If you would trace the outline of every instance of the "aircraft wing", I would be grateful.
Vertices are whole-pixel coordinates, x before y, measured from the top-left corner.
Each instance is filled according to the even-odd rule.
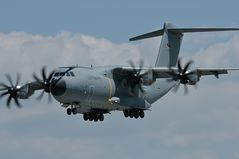
[[[228,71],[232,71],[239,70],[239,68],[195,68],[197,69],[190,70],[188,71],[197,74],[198,77],[210,75],[213,75],[218,78],[220,74],[228,74]],[[172,77],[171,74],[177,72],[178,68],[176,67],[169,68],[165,67],[154,67],[152,68],[148,67],[144,67],[141,72],[146,72],[150,70],[152,70],[153,76],[155,78],[168,78]],[[134,69],[130,67],[122,67],[122,70],[126,71],[133,72]],[[136,70],[140,70],[140,68],[135,68]]]
[[[239,69],[235,68],[198,68],[194,70],[191,72],[196,72],[199,77],[209,75],[214,75],[217,79],[219,76],[219,74],[228,74],[228,71],[239,70]]]

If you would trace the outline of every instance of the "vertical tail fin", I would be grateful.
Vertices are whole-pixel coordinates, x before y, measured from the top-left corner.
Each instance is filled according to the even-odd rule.
[[[158,54],[155,66],[165,66],[167,67],[176,66],[177,61],[180,49],[182,39],[183,35],[181,32],[177,33],[178,32],[173,32],[168,29],[171,29],[175,27],[173,25],[169,23],[165,23],[164,25],[162,38]]]
[[[177,61],[180,49],[182,39],[183,35],[181,32],[172,32],[170,29],[176,28],[170,23],[165,23],[163,29],[148,33],[135,37],[130,39],[130,41],[139,40],[158,36],[162,36],[162,38],[158,54],[155,66],[169,67],[170,66],[176,66]]]

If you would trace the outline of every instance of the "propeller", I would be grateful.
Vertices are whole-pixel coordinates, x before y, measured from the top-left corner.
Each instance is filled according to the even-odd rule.
[[[41,84],[41,87],[43,90],[39,96],[38,95],[37,100],[41,100],[43,97],[45,92],[48,93],[48,100],[49,104],[52,100],[52,98],[50,92],[50,86],[51,82],[50,84],[53,75],[54,73],[54,71],[51,72],[47,78],[46,73],[46,67],[44,66],[41,71],[41,73],[42,79],[40,79],[34,72],[33,77],[34,79]]]
[[[180,86],[180,84],[183,84],[184,86],[184,94],[187,95],[188,93],[188,89],[187,84],[189,83],[193,83],[189,77],[189,76],[193,74],[193,72],[189,72],[188,70],[190,66],[193,62],[192,60],[188,61],[183,69],[181,62],[181,58],[179,58],[178,61],[177,65],[178,69],[179,70],[175,71],[170,68],[171,72],[169,74],[173,77],[167,81],[171,82],[174,81],[179,81],[175,87],[174,87],[173,91],[176,93]]]
[[[133,60],[132,62],[130,59],[129,64],[133,69],[133,75],[130,82],[132,83],[131,86],[132,92],[134,92],[136,87],[138,87],[142,94],[143,92],[144,94],[144,91],[142,87],[142,77],[148,73],[149,72],[146,72],[142,74],[141,73],[144,63],[142,59],[141,59],[139,63],[139,69],[137,70],[134,63],[133,64]]]
[[[20,74],[17,74],[15,86],[13,83],[11,76],[8,74],[6,74],[6,77],[10,84],[10,86],[7,85],[3,83],[0,83],[1,88],[0,91],[4,91],[1,95],[0,93],[0,98],[5,97],[3,96],[9,95],[7,99],[6,105],[9,109],[10,108],[10,104],[13,98],[13,100],[14,100],[17,107],[21,108],[21,104],[19,103],[18,96],[18,92],[20,91],[20,87],[18,86],[20,81]]]

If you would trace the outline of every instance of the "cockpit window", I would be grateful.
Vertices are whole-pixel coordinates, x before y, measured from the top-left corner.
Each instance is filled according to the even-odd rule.
[[[59,73],[59,76],[65,76],[65,74],[66,73],[63,72]]]
[[[76,75],[72,72],[65,72],[67,73],[63,72],[56,72],[54,75],[54,77],[65,76],[70,77],[70,76],[74,77]]]

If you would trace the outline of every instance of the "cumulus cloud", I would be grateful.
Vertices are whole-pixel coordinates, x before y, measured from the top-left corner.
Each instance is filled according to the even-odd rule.
[[[238,65],[239,55],[238,51],[239,49],[238,43],[239,39],[239,36],[235,36],[228,40],[229,41],[217,43],[212,45],[207,48],[200,49],[196,54],[195,53],[194,59],[197,60],[197,63],[202,66],[224,66],[236,66]]]
[[[34,96],[27,101],[23,101],[24,108],[19,111],[16,107],[8,111],[5,107],[5,101],[1,99],[0,124],[0,158],[15,158],[21,156],[25,158],[50,158],[65,158],[69,156],[73,158],[95,158],[99,156],[103,158],[153,158],[157,157],[166,158],[224,158],[219,156],[238,157],[237,151],[230,147],[237,147],[239,140],[239,128],[237,123],[239,119],[238,97],[238,75],[232,82],[230,74],[218,80],[213,77],[203,78],[197,90],[191,87],[189,96],[184,96],[181,89],[177,94],[170,93],[154,104],[151,111],[146,112],[146,117],[142,120],[131,120],[123,118],[122,113],[114,113],[106,116],[106,120],[102,123],[94,123],[84,122],[81,116],[67,116],[64,109],[56,102],[49,104],[44,100],[40,102],[36,101]],[[145,60],[146,65],[154,65],[155,59],[157,55],[160,38],[152,39],[134,43],[124,43],[118,44],[105,39],[79,34],[74,34],[70,32],[61,32],[54,36],[35,35],[23,32],[14,32],[10,33],[0,33],[0,70],[2,74],[0,80],[6,82],[4,74],[8,72],[13,75],[17,72],[22,73],[22,82],[32,81],[32,72],[39,72],[43,65],[48,66],[48,71],[58,66],[81,65],[85,66],[96,65],[108,65],[127,64],[128,59],[132,59],[137,63],[141,57]],[[184,50],[188,50],[184,46],[194,46],[195,55],[190,54],[196,62],[195,66],[221,67],[228,66],[237,67],[239,62],[238,46],[239,36],[236,35],[224,38],[218,42],[218,36],[200,37],[189,37],[183,45],[181,56],[185,56]],[[212,44],[210,45],[197,44],[203,40]]]
[[[0,36],[0,53],[1,57],[0,62],[2,72],[26,72],[30,75],[33,71],[37,71],[44,65],[48,66],[51,69],[58,66],[80,65],[84,66],[97,65],[110,65],[127,64],[128,59],[134,59],[137,61],[140,57],[140,52],[137,45],[124,43],[122,44],[115,44],[105,39],[98,39],[94,37],[85,35],[77,34],[73,34],[69,32],[59,32],[55,37],[50,36],[34,35],[28,33],[20,32],[14,32],[9,34],[1,33]]]

